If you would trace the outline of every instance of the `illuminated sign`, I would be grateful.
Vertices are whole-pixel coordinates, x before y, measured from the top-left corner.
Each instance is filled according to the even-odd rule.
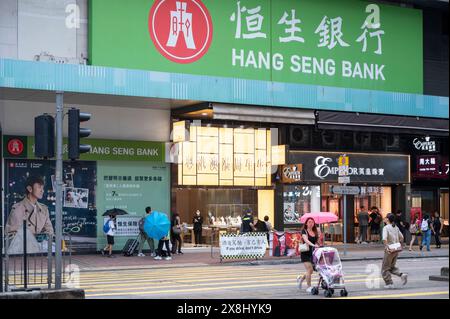
[[[179,143],[178,185],[219,186],[271,186],[271,158],[272,154],[271,133],[269,129],[260,129],[226,128],[191,126],[189,130],[190,140]]]

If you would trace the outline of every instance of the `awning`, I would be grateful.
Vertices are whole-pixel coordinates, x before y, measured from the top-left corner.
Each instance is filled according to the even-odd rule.
[[[386,133],[394,133],[399,134],[403,133],[414,134],[429,134],[443,136],[448,136],[449,132],[449,123],[448,119],[440,119],[416,117],[396,116],[342,112],[318,111],[318,129],[344,130],[377,132]]]
[[[227,120],[249,122],[281,123],[286,124],[313,125],[315,124],[314,110],[285,109],[281,108],[265,107],[259,107],[243,105],[225,104],[211,103],[213,111],[213,119],[218,120]]]

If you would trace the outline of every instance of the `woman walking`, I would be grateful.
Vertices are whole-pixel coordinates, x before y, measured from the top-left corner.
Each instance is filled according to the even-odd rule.
[[[181,228],[181,220],[178,213],[174,213],[172,217],[171,224],[171,232],[172,250],[172,254],[176,254],[177,249],[178,247],[178,254],[183,254],[181,250],[182,245],[181,234],[182,229]]]
[[[416,239],[417,238],[419,246],[421,245],[421,241],[420,224],[420,220],[419,215],[420,214],[416,213],[413,220],[411,222],[409,230],[411,234],[411,239],[409,247],[409,251],[410,251],[414,250],[412,248]]]
[[[312,289],[311,284],[311,279],[313,271],[314,271],[312,258],[314,249],[320,247],[319,242],[320,235],[320,231],[317,226],[313,218],[308,218],[305,223],[302,232],[301,231],[303,242],[307,244],[309,249],[305,252],[301,252],[301,260],[304,265],[306,270],[306,274],[302,276],[300,274],[297,278],[298,288],[301,290],[303,281],[306,279],[307,285],[306,293],[311,293]]]
[[[383,229],[382,239],[385,246],[385,250],[383,262],[382,267],[382,277],[386,284],[385,289],[390,289],[394,288],[392,278],[392,274],[400,277],[403,285],[406,285],[407,281],[407,274],[400,272],[396,265],[398,255],[401,250],[402,245],[400,244],[403,242],[404,238],[401,232],[395,222],[396,218],[394,214],[391,213],[387,215],[387,225]]]
[[[422,245],[421,243],[420,247],[421,252],[424,245],[425,247],[426,245],[427,251],[430,251],[431,237],[432,230],[431,229],[431,223],[430,216],[427,214],[425,214],[423,219],[421,223],[421,232],[423,237],[422,241]]]

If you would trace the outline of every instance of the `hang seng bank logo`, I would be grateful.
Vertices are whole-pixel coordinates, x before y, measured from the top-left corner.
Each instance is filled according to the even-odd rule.
[[[213,30],[212,19],[205,5],[200,0],[185,0],[181,1],[171,0],[156,0],[150,11],[149,18],[149,32],[152,40],[157,50],[165,57],[171,61],[182,64],[192,63],[202,58],[208,51],[212,40]]]

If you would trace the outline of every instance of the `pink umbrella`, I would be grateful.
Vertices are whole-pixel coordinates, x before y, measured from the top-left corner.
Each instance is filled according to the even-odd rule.
[[[302,216],[300,220],[300,223],[305,223],[308,218],[312,218],[315,220],[316,224],[320,224],[336,222],[338,221],[338,217],[334,214],[330,212],[317,212],[313,213],[307,213]]]

